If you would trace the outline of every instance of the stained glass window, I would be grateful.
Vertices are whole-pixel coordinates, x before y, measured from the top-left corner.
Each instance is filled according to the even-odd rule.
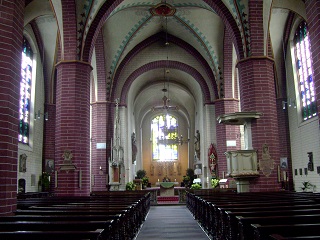
[[[317,115],[317,111],[315,95],[312,66],[310,50],[310,43],[309,39],[307,26],[306,22],[302,22],[297,29],[295,35],[294,40],[295,46],[296,64],[297,74],[299,81],[300,98],[302,109],[302,114],[303,120],[309,119]]]
[[[21,69],[21,74],[20,91],[19,114],[19,134],[18,138],[19,142],[27,144],[29,143],[30,116],[31,93],[32,73],[32,69],[33,53],[30,45],[24,37],[23,42],[22,58]]]
[[[168,115],[159,115],[155,117],[152,121],[151,126],[151,130],[152,152],[152,159],[155,161],[174,161],[178,159],[178,146],[177,142],[178,136],[178,129],[177,120],[174,116]]]

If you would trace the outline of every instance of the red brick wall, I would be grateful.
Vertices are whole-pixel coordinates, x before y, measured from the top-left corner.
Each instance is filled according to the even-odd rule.
[[[0,36],[1,34],[0,43],[1,52],[0,61],[0,99],[1,103],[0,108],[0,179],[0,215],[10,215],[16,208],[17,178],[18,140],[18,121],[19,117],[18,113],[20,85],[21,74],[20,76],[21,61],[22,39],[24,0],[17,0],[13,1],[0,1]]]
[[[90,96],[89,91],[91,66],[85,63],[76,61],[72,61],[68,62],[62,62],[57,65],[57,90],[56,125],[56,155],[55,153],[56,164],[63,164],[62,154],[67,149],[72,151],[73,157],[72,161],[77,167],[76,171],[69,172],[61,171],[58,174],[58,187],[56,190],[57,195],[89,195],[90,191],[89,186],[90,180],[90,176],[89,172],[90,168],[90,155],[89,112],[89,100]],[[80,170],[82,174],[82,185],[79,189]]]
[[[254,149],[258,150],[258,159],[261,159],[262,153],[261,155],[263,144],[268,144],[271,157],[274,161],[274,168],[271,175],[269,177],[265,177],[260,170],[260,177],[255,182],[252,191],[270,191],[278,189],[279,185],[277,182],[277,169],[276,165],[279,164],[279,151],[280,145],[279,138],[276,101],[273,68],[273,60],[266,58],[249,58],[238,63],[240,82],[240,90],[242,111],[259,112],[263,114],[261,118],[252,122],[252,143]]]

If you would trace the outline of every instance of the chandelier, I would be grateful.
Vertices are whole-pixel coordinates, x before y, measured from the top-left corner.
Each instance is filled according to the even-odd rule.
[[[171,145],[181,145],[189,141],[189,139],[183,139],[183,136],[178,136],[178,127],[176,123],[171,123],[170,116],[168,115],[168,111],[178,111],[180,107],[176,106],[170,106],[169,103],[170,99],[169,98],[169,79],[167,76],[170,72],[168,68],[168,47],[169,45],[167,29],[167,16],[165,16],[165,37],[166,59],[166,63],[163,72],[163,79],[164,85],[161,90],[163,93],[162,102],[163,102],[162,106],[155,106],[150,109],[153,111],[162,111],[163,113],[162,115],[163,123],[161,127],[159,127],[160,131],[161,129],[160,134],[156,139],[158,145],[166,145],[164,146]]]

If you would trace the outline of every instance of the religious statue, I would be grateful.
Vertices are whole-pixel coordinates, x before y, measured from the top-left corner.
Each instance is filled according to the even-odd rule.
[[[196,140],[194,144],[195,146],[195,150],[197,158],[200,159],[200,133],[198,129],[196,132],[195,140]]]
[[[216,177],[217,161],[217,153],[215,148],[213,144],[211,143],[210,147],[209,148],[208,155],[208,159],[209,163],[210,171],[212,177]]]
[[[131,137],[132,143],[132,163],[133,165],[136,160],[137,153],[136,138],[135,133],[133,132]]]
[[[20,155],[19,164],[19,172],[26,172],[26,163],[27,155],[24,153]]]
[[[150,175],[153,176],[154,174],[154,165],[155,164],[151,163],[150,168]]]

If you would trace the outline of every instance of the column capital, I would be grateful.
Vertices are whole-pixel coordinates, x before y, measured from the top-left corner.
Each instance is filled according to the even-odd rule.
[[[93,69],[93,68],[90,63],[82,61],[76,60],[63,60],[59,62],[55,65],[55,67],[59,67],[64,64],[81,64],[89,66],[91,69],[92,71]]]
[[[267,60],[272,62],[273,63],[274,63],[274,59],[267,56],[254,56],[250,57],[239,60],[237,64],[236,63],[236,67],[238,67],[238,65],[249,61],[260,60]]]

